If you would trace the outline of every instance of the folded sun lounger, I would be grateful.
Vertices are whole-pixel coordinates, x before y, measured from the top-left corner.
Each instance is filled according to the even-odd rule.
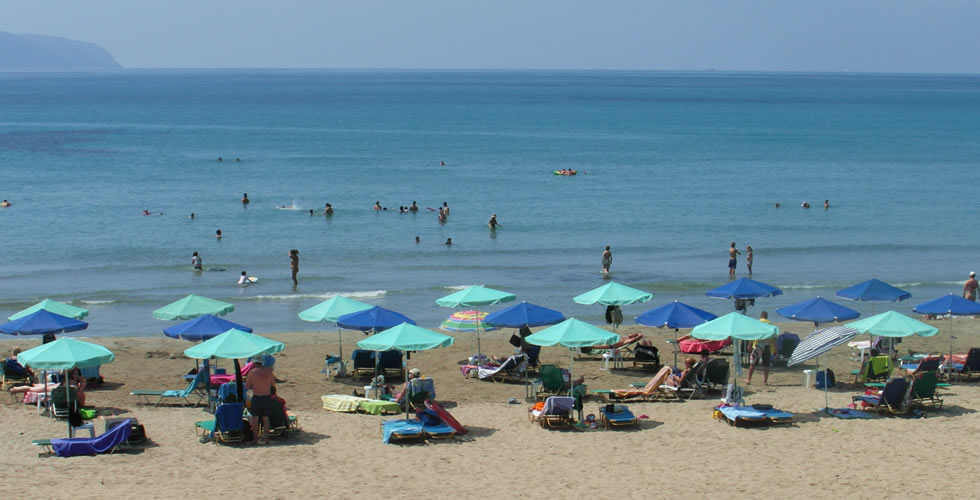
[[[399,419],[397,420],[387,420],[382,422],[382,436],[384,444],[389,444],[393,441],[420,439],[424,437],[424,432],[423,425],[420,421],[414,420]]]
[[[628,426],[636,426],[638,421],[634,415],[626,406],[620,405],[607,405],[600,408],[600,421],[606,429]]]
[[[787,412],[771,408],[761,408],[750,406],[742,406],[724,407],[725,406],[716,408],[716,418],[723,420],[736,427],[758,426],[789,423],[793,422],[793,415]]]

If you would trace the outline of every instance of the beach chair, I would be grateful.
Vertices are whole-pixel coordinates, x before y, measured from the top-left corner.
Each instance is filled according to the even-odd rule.
[[[660,361],[658,349],[656,347],[647,345],[637,345],[633,351],[633,363],[632,367],[635,371],[638,366],[643,369],[648,368],[654,368],[660,366]]]
[[[892,367],[891,358],[887,356],[880,355],[872,357],[862,365],[861,369],[852,371],[851,374],[855,376],[855,382],[870,382],[882,380],[887,380],[890,376]]]
[[[194,408],[203,401],[207,395],[206,391],[201,387],[207,372],[201,370],[190,382],[186,388],[181,390],[168,390],[164,391],[150,390],[136,390],[129,393],[137,397],[137,404],[151,404],[150,398],[158,398],[154,406],[158,406],[163,403],[165,399],[183,400],[182,406],[190,405]],[[190,398],[196,394],[197,400],[192,402]]]
[[[353,350],[351,357],[353,364],[353,372],[354,376],[359,376],[361,372],[365,372],[370,375],[373,375],[376,368],[375,363],[375,351],[359,350]]]
[[[528,366],[527,356],[523,354],[517,354],[510,357],[497,367],[480,367],[478,370],[478,375],[481,380],[489,379],[495,382],[503,382],[509,379],[516,380],[521,380]]]
[[[908,412],[908,407],[907,402],[909,395],[910,383],[904,378],[897,377],[890,380],[880,392],[878,395],[867,395],[852,396],[853,402],[861,402],[865,411],[886,412],[893,414],[904,414]]]
[[[549,396],[544,402],[540,409],[530,408],[528,414],[529,419],[532,424],[536,422],[543,428],[548,427],[554,428],[565,427],[570,427],[573,423],[573,418],[572,414],[575,403],[575,398],[568,396]]]
[[[417,420],[399,419],[394,420],[386,420],[381,422],[381,431],[383,442],[388,445],[394,441],[410,441],[424,438],[425,434],[422,422]]]
[[[435,398],[435,392],[434,379],[427,377],[423,378],[417,378],[409,380],[407,384],[407,395],[410,408],[416,408],[414,409],[425,408],[424,404],[426,400]],[[400,393],[396,401],[400,405],[404,404],[406,395]]]
[[[717,387],[723,387],[728,383],[730,366],[727,359],[720,358],[710,359],[706,366],[703,379],[700,384],[708,390],[713,390]]]
[[[705,376],[707,368],[707,364],[697,362],[689,373],[683,376],[679,385],[675,387],[667,385],[662,387],[676,392],[680,396],[686,394],[689,401],[696,396],[705,395],[709,389]]]
[[[566,392],[566,383],[561,369],[556,365],[545,364],[539,368],[539,379],[534,381],[535,387],[541,386],[536,389],[539,398],[549,395],[557,395]]]
[[[73,387],[69,387],[67,398],[65,386],[61,385],[53,389],[47,397],[47,404],[51,416],[61,419],[66,419],[70,417],[71,413],[78,411],[79,407],[77,397],[77,389]]]
[[[966,377],[971,379],[975,376],[980,376],[980,347],[973,347],[968,352],[966,358],[962,364],[958,363],[952,362],[953,373],[960,377]]]
[[[600,408],[600,423],[607,429],[622,427],[634,427],[638,425],[638,420],[626,406],[622,405],[617,405],[609,404]]]
[[[528,358],[528,366],[534,368],[539,367],[539,361],[541,346],[528,344],[525,344],[524,351]]]
[[[907,375],[915,375],[919,373],[931,371],[938,371],[943,363],[945,357],[940,355],[936,356],[930,356],[920,359],[918,363],[901,365],[901,368],[906,370]]]
[[[85,455],[93,455],[113,452],[126,444],[132,431],[132,419],[128,419],[108,430],[98,437],[90,438],[46,439],[32,441],[32,445],[44,447],[60,457],[67,457]]]
[[[671,367],[665,366],[642,388],[638,389],[618,390],[594,390],[593,393],[605,395],[609,401],[618,401],[636,399],[649,401],[675,399],[678,398],[674,391],[663,387],[668,377],[672,372]]]
[[[446,422],[442,418],[436,411],[422,407],[418,410],[416,414],[417,419],[422,423],[422,429],[426,438],[435,439],[449,439],[454,438],[456,434],[456,430]]]
[[[938,376],[936,371],[927,371],[915,374],[912,378],[911,387],[909,393],[909,403],[913,406],[941,409],[943,404],[943,400],[937,397],[936,393],[938,385]]]
[[[778,355],[775,357],[781,362],[787,362],[801,341],[800,337],[794,333],[784,332],[777,337],[777,347]]]
[[[393,378],[404,377],[403,367],[403,353],[400,351],[393,350],[391,351],[385,351],[381,352],[379,372],[383,374],[388,378]]]
[[[21,367],[21,371],[17,372],[12,366],[7,364],[11,361],[3,358],[0,362],[0,390],[5,391],[12,387],[20,385],[30,385],[29,376],[27,370]]]
[[[246,434],[244,416],[244,403],[237,402],[221,404],[217,407],[214,420],[196,422],[195,428],[201,432],[202,441],[205,437],[215,444],[219,442],[240,442],[245,440]]]
[[[291,430],[295,421],[295,417],[291,419],[281,404],[275,401],[271,406],[271,410],[269,416],[269,428],[267,434],[273,437],[283,437],[288,435],[289,430]]]
[[[100,369],[101,365],[95,365],[95,366],[80,368],[79,371],[82,377],[84,377],[86,381],[87,387],[97,388],[104,383],[103,378],[100,373]]]

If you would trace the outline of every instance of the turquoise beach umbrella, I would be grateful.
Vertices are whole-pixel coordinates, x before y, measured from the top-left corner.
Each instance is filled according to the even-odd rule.
[[[185,320],[192,319],[205,314],[211,314],[217,316],[222,316],[234,311],[235,308],[233,304],[216,300],[192,294],[154,311],[152,315],[155,319],[168,320]]]
[[[516,296],[510,293],[497,290],[479,285],[475,285],[438,299],[435,301],[439,306],[452,308],[459,307],[477,307],[502,303],[516,300]],[[478,362],[482,362],[482,355],[480,341],[480,329],[476,329],[476,334],[477,340]]]
[[[88,316],[89,310],[49,299],[44,300],[9,317],[8,320],[12,321],[42,309],[63,316],[80,320]]]
[[[647,302],[653,298],[653,294],[615,282],[611,282],[607,284],[594,289],[573,298],[574,302],[582,304],[621,305],[627,305],[635,303]]]
[[[915,319],[894,311],[889,311],[870,317],[843,325],[855,329],[862,333],[884,337],[906,337],[915,335],[925,337],[933,336],[938,333],[938,329]]]
[[[730,313],[698,326],[690,332],[693,337],[704,340],[723,340],[730,337],[738,340],[733,358],[733,363],[737,368],[733,370],[732,397],[739,404],[742,396],[737,387],[737,378],[741,373],[741,364],[740,357],[741,349],[740,342],[747,340],[762,340],[776,336],[780,333],[780,329],[772,324],[757,320],[736,312]]]
[[[574,318],[570,318],[562,322],[526,337],[524,341],[532,345],[549,346],[561,345],[571,349],[599,345],[612,344],[620,340],[620,336],[617,334]],[[574,361],[574,351],[570,349],[570,379],[574,381],[573,371]],[[574,385],[572,385],[570,394],[574,394]]]
[[[317,305],[303,311],[298,314],[299,318],[305,321],[314,322],[332,322],[336,323],[339,317],[349,314],[366,310],[374,306],[342,296],[338,295],[322,302]],[[339,366],[337,376],[341,377],[346,375],[346,361],[344,360],[342,342],[342,328],[338,326],[338,334]]]
[[[284,344],[261,336],[235,329],[231,329],[219,335],[185,350],[184,354],[189,357],[197,359],[207,359],[212,358],[233,359],[236,378],[236,385],[238,400],[244,402],[244,393],[242,383],[241,369],[238,359],[267,354],[280,353],[284,348]]]

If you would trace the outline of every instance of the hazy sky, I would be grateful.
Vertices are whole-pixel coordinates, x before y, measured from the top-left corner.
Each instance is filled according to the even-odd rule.
[[[0,31],[62,36],[97,43],[111,52],[125,67],[208,68],[450,68],[681,69],[980,73],[980,0],[605,0],[348,0],[344,1],[234,0],[48,0],[4,2]]]

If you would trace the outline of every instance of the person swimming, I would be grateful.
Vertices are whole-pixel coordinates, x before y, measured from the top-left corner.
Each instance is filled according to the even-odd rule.
[[[246,285],[250,284],[250,280],[248,279],[247,272],[243,270],[241,273],[240,277],[237,284],[240,285]]]
[[[192,212],[188,217],[190,219],[195,219],[195,213]]]
[[[330,203],[326,203],[324,208],[323,215],[330,216],[328,215],[333,215],[334,212],[331,204]]]
[[[1,203],[0,201],[0,207],[2,207],[4,208],[12,206],[12,205],[8,200],[4,199]]]
[[[243,196],[241,200],[241,203],[246,205],[250,203],[250,201],[247,193],[243,193]]]
[[[309,209],[309,216],[313,216],[314,215],[314,211],[311,207],[311,209]]]
[[[216,236],[215,234],[216,239],[221,240],[222,238],[222,231],[221,229],[217,229],[216,232]]]
[[[413,201],[411,206],[408,207],[408,210],[412,212],[417,212],[419,208],[418,207],[416,203],[416,201]]]
[[[451,246],[452,244],[452,238],[447,238],[447,241],[445,243],[446,246]]]
[[[488,222],[488,225],[491,230],[495,230],[497,228],[498,224],[497,219],[497,215],[494,213],[490,218]]]
[[[378,210],[382,210],[382,206],[380,205],[380,201],[376,201],[376,202],[373,207],[373,210],[380,211]]]

